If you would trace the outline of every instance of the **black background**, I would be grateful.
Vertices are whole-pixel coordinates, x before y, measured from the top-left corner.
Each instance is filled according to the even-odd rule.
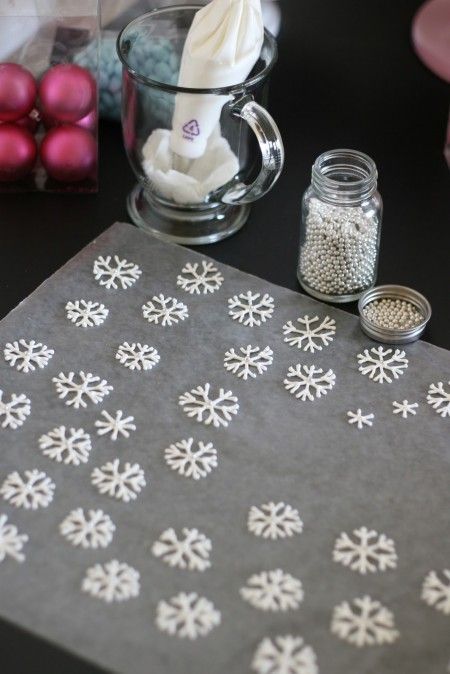
[[[424,338],[437,345],[450,349],[450,207],[449,172],[442,153],[449,107],[448,86],[425,69],[414,55],[410,42],[411,19],[421,2],[413,0],[281,0],[283,23],[279,41],[279,61],[272,75],[270,109],[281,130],[287,152],[284,172],[273,191],[254,206],[249,222],[236,236],[218,244],[197,249],[217,259],[286,287],[298,289],[296,274],[301,195],[309,183],[311,166],[316,156],[327,149],[346,147],[362,150],[374,158],[379,170],[379,188],[385,202],[378,283],[404,283],[424,293],[432,303],[433,317]],[[124,200],[134,181],[122,147],[120,125],[102,121],[100,129],[100,194],[91,196],[0,195],[1,267],[0,315],[5,315],[52,273],[115,220],[129,221]],[[101,671],[14,627],[0,621],[1,671],[10,674],[94,674]],[[344,306],[354,312],[355,305]]]

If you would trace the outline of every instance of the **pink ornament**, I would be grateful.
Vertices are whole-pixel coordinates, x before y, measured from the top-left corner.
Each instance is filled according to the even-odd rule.
[[[18,64],[10,63],[2,63],[0,66],[0,121],[7,122],[16,120],[26,116],[32,110],[37,94],[37,87],[34,79],[31,73],[26,69]]]
[[[28,130],[33,134],[35,133],[38,127],[41,118],[38,110],[33,109],[28,116],[20,118],[13,123],[17,125]]]
[[[41,161],[48,174],[57,181],[66,182],[78,182],[94,175],[97,162],[97,144],[92,134],[82,128],[71,125],[63,125],[52,128],[46,135],[41,145],[40,152]]]
[[[31,133],[26,129],[13,124],[4,123],[0,125],[0,182],[6,182],[20,180],[30,173],[35,164],[37,156],[37,145],[35,140]]]
[[[97,111],[95,108],[86,115],[86,116],[76,122],[77,126],[84,128],[89,131],[94,132],[96,131],[97,123]]]
[[[96,96],[96,82],[89,71],[74,64],[60,64],[48,70],[42,79],[39,86],[39,95],[42,108],[45,115],[59,122],[75,122],[85,117],[95,104]]]

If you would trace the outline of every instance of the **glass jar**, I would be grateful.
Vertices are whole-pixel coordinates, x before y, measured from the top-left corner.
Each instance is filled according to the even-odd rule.
[[[377,190],[377,167],[370,157],[358,151],[346,149],[338,149],[323,153],[316,160],[312,168],[312,182],[304,194],[302,204],[302,223],[300,237],[300,251],[298,269],[298,280],[305,291],[318,299],[338,303],[354,301],[375,284],[377,272],[382,214],[382,199]]]

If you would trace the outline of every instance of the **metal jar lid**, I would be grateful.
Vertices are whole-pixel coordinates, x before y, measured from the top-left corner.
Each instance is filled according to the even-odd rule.
[[[377,341],[390,344],[403,344],[415,341],[421,336],[424,331],[427,324],[431,317],[431,306],[427,299],[420,293],[408,287],[397,285],[384,285],[372,288],[363,293],[359,301],[358,306],[361,328],[365,334]],[[397,328],[386,328],[376,324],[368,319],[363,313],[363,309],[373,301],[384,299],[402,300],[409,302],[417,308],[424,318],[422,322],[414,326],[405,329]]]

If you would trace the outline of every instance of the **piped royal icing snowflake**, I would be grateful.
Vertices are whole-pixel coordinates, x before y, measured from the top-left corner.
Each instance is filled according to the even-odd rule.
[[[28,373],[38,368],[42,369],[47,365],[54,354],[54,350],[41,343],[34,340],[19,339],[21,340],[6,344],[4,350],[4,357],[11,367],[15,367],[19,372]]]
[[[130,435],[130,431],[135,431],[136,429],[133,416],[124,417],[122,409],[115,412],[114,417],[105,410],[101,412],[103,419],[95,420],[95,425],[97,428],[97,434],[101,436],[109,433],[111,441],[116,441],[119,435],[128,438]]]
[[[219,389],[218,395],[211,395],[210,391],[211,387],[208,382],[205,385],[197,387],[179,397],[179,403],[188,417],[192,417],[206,425],[212,425],[217,428],[221,426],[227,427],[233,416],[237,414],[239,409],[238,398],[230,391],[226,391],[222,388]]]
[[[2,514],[0,516],[0,562],[4,561],[8,556],[18,562],[22,562],[25,561],[25,556],[22,551],[24,544],[29,540],[28,535],[19,533],[16,526],[8,523],[8,519],[6,515]]]
[[[142,272],[138,265],[114,255],[113,261],[111,256],[104,257],[100,255],[95,261],[93,267],[94,278],[103,286],[107,289],[116,289],[120,287],[126,289],[134,285],[140,276]]]
[[[31,403],[25,394],[12,394],[9,401],[2,400],[4,391],[0,390],[0,412],[1,428],[10,428],[14,430],[23,425],[23,424],[31,412]]]
[[[250,327],[258,326],[270,319],[273,314],[274,308],[274,299],[267,293],[262,296],[260,293],[254,293],[248,291],[245,293],[241,293],[228,299],[229,314],[233,320],[237,320],[244,325]]]
[[[445,390],[443,382],[439,382],[436,384],[432,383],[429,388],[427,398],[428,404],[443,418],[450,417],[450,390]],[[450,381],[448,383],[450,386]]]
[[[394,541],[384,534],[380,534],[374,530],[370,530],[363,526],[353,531],[353,537],[343,531],[336,540],[333,552],[333,560],[347,567],[364,575],[369,572],[385,571],[389,569],[395,569],[397,565],[397,556]]]
[[[115,526],[110,517],[101,510],[90,510],[86,512],[81,508],[77,508],[71,512],[60,524],[59,529],[62,536],[76,547],[81,547],[85,549],[91,549],[104,548],[108,546],[112,540],[115,529]]]
[[[16,471],[9,474],[4,481],[0,489],[0,493],[6,501],[17,507],[34,510],[46,507],[52,502],[54,494],[55,485],[45,472],[34,469],[24,471],[24,477]]]
[[[196,529],[183,528],[181,536],[178,536],[173,528],[169,528],[162,533],[157,541],[153,544],[152,549],[153,555],[160,558],[170,566],[193,571],[204,571],[211,566],[209,557],[212,546],[210,540]]]
[[[152,300],[145,303],[142,307],[143,316],[147,319],[149,323],[160,324],[164,327],[171,326],[187,319],[189,315],[187,306],[183,303],[172,297],[165,297],[162,293],[158,296],[153,296]]]
[[[204,597],[200,597],[195,593],[186,593],[182,592],[167,601],[163,600],[158,603],[156,615],[156,625],[162,631],[180,638],[186,638],[194,640],[201,636],[206,636],[212,629],[220,624],[221,620],[221,613],[214,607],[213,603]]]
[[[193,438],[188,438],[175,443],[166,448],[164,452],[166,462],[171,469],[186,477],[196,480],[206,477],[218,464],[217,451],[211,442],[207,443],[200,441],[197,444],[197,448],[193,450]]]
[[[345,601],[335,607],[333,613],[331,624],[331,632],[341,639],[357,647],[386,644],[391,644],[400,636],[395,626],[393,614],[379,602],[367,596],[353,599],[351,604]]]
[[[266,638],[261,641],[256,650],[252,661],[251,668],[259,674],[318,674],[319,670],[317,664],[316,654],[312,648],[304,643],[303,638],[299,636],[283,635],[272,638]]]
[[[336,331],[336,325],[335,320],[327,316],[316,326],[314,325],[319,319],[318,315],[312,318],[306,315],[297,319],[298,326],[294,325],[292,321],[287,322],[283,327],[284,341],[292,346],[296,346],[306,352],[308,351],[312,353],[323,348],[332,342]]]
[[[418,403],[409,403],[408,400],[404,400],[400,403],[394,400],[392,404],[393,406],[393,414],[401,414],[402,418],[406,419],[410,415],[416,415],[416,408],[418,408]]]
[[[106,319],[110,311],[101,303],[91,301],[79,300],[73,301],[75,302],[69,301],[65,306],[67,319],[79,327],[85,328],[102,325]]]
[[[258,507],[252,506],[248,515],[248,530],[257,536],[274,540],[281,538],[291,537],[295,534],[301,533],[303,529],[303,523],[297,510],[282,502],[275,503],[269,502]]]
[[[67,430],[65,426],[61,426],[53,429],[39,438],[39,446],[45,456],[60,463],[62,462],[68,465],[73,465],[77,466],[88,461],[91,448],[91,439],[89,434],[85,432],[82,428],[76,429],[72,427]]]
[[[101,494],[106,494],[119,500],[126,502],[136,499],[142,488],[146,486],[146,482],[143,470],[138,463],[132,464],[126,462],[122,469],[118,457],[100,467],[96,467],[91,474],[91,483],[95,486]]]
[[[148,346],[147,344],[123,342],[118,348],[115,358],[123,365],[130,370],[151,370],[154,366],[158,364],[160,360],[160,356],[157,350],[153,347]]]
[[[212,262],[201,261],[201,268],[199,263],[187,263],[183,268],[180,275],[177,278],[177,285],[190,294],[202,294],[213,293],[221,287],[224,279],[222,275]]]
[[[392,378],[398,379],[400,375],[404,374],[404,370],[408,367],[408,360],[405,356],[405,352],[398,349],[385,349],[381,346],[374,347],[369,350],[365,349],[363,353],[357,355],[359,370],[363,375],[368,375],[373,381],[381,383],[392,383]]]
[[[81,586],[82,591],[89,594],[93,597],[100,599],[108,603],[125,601],[138,596],[140,591],[140,575],[137,570],[125,563],[120,562],[114,559],[104,564],[97,564],[87,569],[86,573]]]
[[[424,602],[445,614],[450,614],[450,569],[444,569],[441,573],[441,577],[434,571],[430,571],[425,578],[423,583],[421,597]]]
[[[303,600],[304,594],[301,581],[280,569],[265,571],[251,576],[247,581],[247,585],[239,590],[242,598],[250,603],[254,607],[264,611],[285,611],[299,608],[300,604]]]
[[[348,420],[348,424],[355,424],[359,431],[365,426],[369,426],[370,428],[373,424],[374,414],[372,413],[364,415],[359,407],[356,412],[349,411],[347,412]]]
[[[326,372],[314,365],[310,366],[299,364],[294,366],[290,366],[287,374],[287,378],[283,382],[286,389],[297,398],[303,401],[307,400],[312,401],[326,394],[334,387],[336,379],[334,372],[330,369]]]
[[[240,347],[239,352],[232,348],[225,353],[224,362],[224,366],[226,369],[245,381],[250,377],[254,378],[258,375],[264,373],[273,362],[273,350],[268,346],[263,349],[249,345],[246,347]]]
[[[66,399],[65,405],[72,406],[76,409],[87,407],[87,399],[96,405],[113,390],[113,386],[108,385],[107,381],[90,373],[85,373],[81,370],[78,374],[79,381],[77,383],[75,373],[71,372],[67,375],[62,372],[51,380],[55,383],[55,387],[60,399]]]

